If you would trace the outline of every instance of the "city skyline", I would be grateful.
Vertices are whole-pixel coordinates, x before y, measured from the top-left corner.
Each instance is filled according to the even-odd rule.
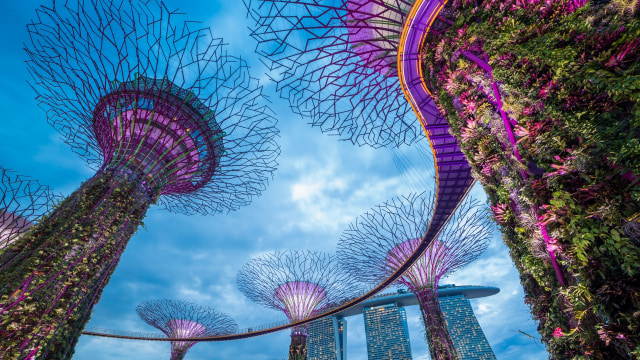
[[[232,213],[226,220],[221,217],[181,216],[172,224],[167,223],[173,215],[157,210],[150,211],[146,228],[134,237],[123,259],[95,312],[90,326],[145,331],[146,325],[135,318],[135,304],[148,298],[175,297],[225,308],[225,312],[238,318],[240,327],[258,325],[273,315],[263,315],[246,301],[238,300],[239,293],[232,289],[233,278],[240,264],[256,254],[287,248],[334,251],[338,233],[361,212],[391,196],[407,192],[409,186],[394,165],[393,157],[386,151],[354,147],[321,134],[290,113],[271,91],[271,84],[263,83],[277,108],[282,134],[279,140],[285,153],[280,159],[281,165],[265,195],[248,208]],[[71,151],[45,121],[44,113],[33,100],[35,94],[26,83],[25,56],[21,49],[26,33],[26,23],[34,17],[34,5],[21,6],[14,4],[4,14],[7,18],[2,29],[17,35],[1,40],[9,55],[3,59],[2,103],[18,121],[4,123],[0,135],[5,146],[0,151],[3,166],[36,179],[60,192],[67,194],[90,176],[90,170]],[[521,325],[529,316],[507,254],[496,232],[489,252],[455,279],[456,283],[509,284],[501,303],[514,303],[515,318],[523,320],[503,323],[512,331],[502,334],[502,326],[491,331],[504,354],[516,348],[531,346],[533,354],[544,354],[543,348],[516,331],[521,330],[535,336],[535,325],[529,319],[526,328]],[[256,74],[263,72],[258,59],[252,53],[255,44],[248,38],[246,29],[237,36],[231,30],[233,24],[243,21],[246,9],[221,2],[205,6],[205,2],[184,4],[172,2],[168,6],[186,12],[186,18],[203,21],[229,42],[230,52],[246,57]],[[132,352],[140,359],[168,353],[169,345],[160,343],[125,342],[82,336],[76,352],[76,359],[115,359]],[[244,358],[271,359],[284,356],[280,348],[268,345],[276,338],[289,336],[284,332],[263,337],[222,344],[203,344],[189,355],[196,360],[216,352],[221,359],[241,352]],[[348,350],[362,355],[363,343],[354,336]],[[481,319],[490,315],[496,304],[482,304]],[[419,337],[411,343],[424,355],[425,342]],[[23,134],[34,129],[33,144],[25,143]],[[400,149],[409,156],[415,154],[414,150]],[[349,332],[358,333],[361,329],[350,327]],[[202,9],[211,9],[209,17]],[[488,270],[482,274],[477,271],[483,268]],[[473,194],[481,194],[477,187]]]
[[[401,320],[403,327],[407,325],[406,308],[419,305],[419,300],[410,289],[399,288],[396,292],[387,292],[375,296],[357,305],[333,315],[309,323],[309,336],[307,343],[309,354],[309,360],[347,360],[345,353],[336,349],[344,349],[348,343],[348,338],[343,332],[348,322],[346,318],[366,313],[364,319],[368,345],[373,347],[374,351],[368,350],[368,360],[378,360],[377,355],[401,355],[394,352],[386,354],[383,350],[394,351],[393,344],[385,345],[376,336],[385,336],[385,328],[397,326],[397,321]],[[473,354],[477,353],[479,360],[495,360],[495,356],[487,341],[471,307],[469,299],[476,299],[499,294],[499,288],[491,287],[448,284],[444,284],[438,287],[438,297],[444,308],[443,311],[456,346],[463,360],[474,359]],[[401,335],[398,343],[410,346],[407,335]],[[403,352],[403,346],[394,349]],[[392,319],[399,310],[399,317]],[[408,355],[412,355],[409,348]]]

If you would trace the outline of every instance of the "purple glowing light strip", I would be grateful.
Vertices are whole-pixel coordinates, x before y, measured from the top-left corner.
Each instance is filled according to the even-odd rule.
[[[503,109],[503,105],[498,86],[493,76],[493,69],[488,63],[488,58],[486,53],[483,49],[484,61],[471,52],[463,51],[462,54],[475,63],[487,73],[491,82],[494,96],[496,100],[496,107],[500,114],[515,156],[518,162],[523,162],[519,152],[512,127],[512,123]],[[566,282],[563,274],[555,254],[555,247],[551,238],[548,233],[545,225],[541,223],[541,217],[536,209],[535,211],[537,220],[539,221],[538,225],[544,240],[557,280],[561,286],[566,286]],[[521,170],[521,174],[524,179],[528,178],[527,172]]]
[[[398,69],[401,85],[407,98],[421,122],[429,140],[433,151],[437,178],[437,201],[434,215],[424,239],[436,239],[438,234],[469,190],[474,181],[471,175],[471,169],[456,139],[449,132],[449,126],[445,118],[441,115],[428,91],[422,75],[421,57],[420,53],[426,36],[433,22],[445,3],[437,0],[416,0],[407,17],[401,38],[398,53]],[[429,243],[420,245],[418,251],[424,251]]]
[[[501,116],[513,151],[516,158],[519,162],[523,162],[517,147],[514,133],[512,128],[512,124],[503,108],[503,104],[501,98],[499,89],[495,80],[494,79],[491,66],[488,63],[488,59],[486,53],[484,53],[484,61],[471,52],[463,51],[462,54],[466,57],[471,60],[484,70],[486,71],[490,79],[494,96],[496,100],[496,106]],[[523,177],[527,177],[526,173],[522,171]]]

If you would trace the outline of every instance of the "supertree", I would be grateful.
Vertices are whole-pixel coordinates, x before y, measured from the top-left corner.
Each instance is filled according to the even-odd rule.
[[[213,308],[194,304],[184,301],[163,299],[143,302],[136,307],[137,314],[148,324],[160,330],[169,338],[190,338],[231,334],[237,330],[237,325],[231,317]],[[196,341],[171,341],[171,360],[182,360],[190,348],[195,345]]]
[[[414,193],[407,196],[398,197],[377,206],[363,215],[346,229],[339,240],[337,255],[351,277],[366,284],[375,285],[397,270],[417,248],[431,218],[435,202],[433,196],[425,193]],[[446,323],[438,302],[437,289],[440,279],[462,268],[478,258],[488,245],[488,240],[492,227],[485,212],[475,199],[467,198],[462,203],[442,231],[410,269],[400,278],[399,283],[409,287],[417,297],[425,326],[426,336],[432,359],[458,359],[457,353],[447,329]]]
[[[0,166],[0,252],[19,237],[25,233],[40,217],[50,211],[56,201],[60,200],[60,196],[53,193],[49,187],[42,185],[37,181],[28,177],[18,175]]]
[[[400,0],[244,0],[255,23],[252,29],[252,35],[258,42],[257,52],[266,58],[281,96],[289,100],[292,109],[323,131],[360,145],[365,144],[373,146],[396,146],[414,143],[421,135],[421,127],[404,95],[398,78],[397,65],[397,51],[404,21],[413,1]],[[438,116],[438,110],[433,105],[432,116]]]
[[[237,286],[244,295],[257,304],[284,312],[288,319],[292,322],[300,321],[316,314],[323,308],[338,303],[356,292],[349,278],[333,255],[305,250],[306,251],[286,251],[269,253],[253,259],[244,265],[237,276]],[[307,358],[306,342],[307,336],[307,325],[292,328],[289,355],[289,360],[302,360]]]
[[[223,213],[247,204],[263,190],[275,167],[277,153],[275,120],[262,103],[261,86],[249,75],[245,61],[227,55],[221,39],[213,38],[209,29],[193,29],[193,23],[176,21],[177,12],[168,10],[162,3],[135,2],[116,0],[88,0],[37,9],[37,20],[28,26],[31,41],[26,46],[33,86],[39,93],[38,99],[49,121],[80,156],[87,159],[97,172],[30,231],[8,247],[0,257],[0,317],[0,358],[70,358],[78,338],[128,242],[142,221],[151,204],[158,203],[170,211],[192,214]]]
[[[627,83],[640,76],[640,4],[636,1],[588,1],[580,0],[546,2],[496,1],[441,1],[437,7],[431,0],[416,0],[415,21],[433,25],[414,35],[421,52],[418,66],[423,86],[443,110],[450,128],[471,166],[475,178],[483,184],[524,289],[525,297],[551,358],[635,359],[640,357],[640,283],[640,249],[632,231],[640,210],[640,149],[637,145],[640,137],[639,90],[627,88]]]

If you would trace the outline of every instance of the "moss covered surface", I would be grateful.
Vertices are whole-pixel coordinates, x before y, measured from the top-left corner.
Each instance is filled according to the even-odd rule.
[[[618,0],[607,3],[587,3],[583,1],[494,0],[481,2],[455,0],[447,5],[427,37],[423,50],[423,71],[427,85],[472,166],[474,175],[484,186],[525,290],[526,301],[539,325],[539,331],[553,359],[617,359],[640,358],[640,255],[637,214],[640,210],[640,29],[638,2]],[[552,256],[558,259],[560,274],[554,272]],[[490,71],[483,68],[474,56],[489,65]],[[510,129],[514,133],[515,145],[508,137]]]
[[[293,334],[291,336],[291,341],[289,349],[289,355],[288,360],[307,360],[307,335]]]
[[[130,238],[139,226],[152,200],[148,195],[143,193],[135,183],[101,171],[65,200],[48,216],[0,254],[0,352],[0,359],[22,359],[34,357],[40,359],[70,359],[79,336],[90,316],[92,307],[96,304]]]
[[[422,316],[422,320],[425,327],[425,338],[429,347],[430,357],[433,360],[458,360],[459,357],[448,329],[446,321],[438,300],[437,289],[436,285],[436,289],[432,288],[426,288],[414,290],[417,295]]]

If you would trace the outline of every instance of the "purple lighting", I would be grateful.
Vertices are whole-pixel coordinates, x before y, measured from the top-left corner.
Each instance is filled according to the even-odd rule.
[[[422,236],[428,227],[435,209],[435,199],[433,195],[427,195],[423,193],[392,199],[364,214],[343,233],[338,244],[338,255],[347,271],[353,278],[371,286],[377,284],[399,269],[419,247]],[[486,249],[492,226],[489,220],[476,200],[467,198],[460,205],[452,217],[439,234],[438,238],[433,240],[422,254],[397,282],[410,288],[417,297],[423,317],[431,358],[441,360],[459,359],[448,330],[438,302],[437,289],[440,279],[467,265],[479,257],[482,252]]]
[[[169,321],[167,325],[171,332],[166,336],[174,338],[189,338],[198,337],[204,335],[207,331],[206,327],[196,322],[188,320],[175,319]],[[171,349],[172,359],[177,359],[179,354],[185,354],[197,342],[193,341],[171,341]]]
[[[326,291],[318,285],[310,282],[298,281],[294,281],[279,286],[276,290],[275,295],[279,301],[283,304],[283,308],[281,308],[292,322],[301,320],[312,316],[320,303],[326,298]]]
[[[0,167],[0,252],[10,244],[15,241],[32,227],[37,220],[50,211],[56,201],[60,200],[59,196],[53,194],[49,188],[28,177],[17,175],[6,169]]]
[[[404,18],[411,6],[410,2],[388,0],[384,1],[356,0],[347,0],[346,4],[347,14],[345,25],[349,34],[349,41],[352,45],[353,50],[358,54],[363,61],[363,65],[376,71],[384,76],[397,76],[397,51]]]
[[[237,276],[238,289],[248,298],[256,303],[272,309],[282,311],[291,322],[300,321],[314,315],[321,309],[332,304],[336,304],[352,295],[358,290],[354,288],[352,281],[340,265],[335,256],[311,251],[285,251],[267,254],[254,258],[244,265]],[[289,360],[306,359],[306,339],[307,335],[306,326],[292,327]]]
[[[168,338],[191,338],[229,334],[236,331],[237,325],[230,317],[212,308],[198,305],[183,301],[163,299],[143,302],[136,307],[136,311],[142,320],[163,332]],[[195,345],[197,341],[171,341],[171,360],[182,360],[190,348]]]
[[[438,283],[438,275],[443,273],[443,269],[439,269],[444,266],[442,259],[447,253],[447,246],[439,239],[433,241],[422,255],[412,266],[408,271],[406,271],[399,282],[413,289],[420,289],[428,287]],[[386,265],[391,272],[395,272],[408,258],[417,248],[420,243],[421,239],[412,239],[399,244],[392,249],[387,256],[386,261]]]
[[[193,22],[179,21],[181,15],[158,2],[115,0],[94,0],[78,2],[69,1],[38,9],[36,18],[28,27],[30,42],[26,47],[32,86],[38,93],[39,104],[46,112],[48,121],[72,148],[97,171],[44,219],[0,253],[0,358],[47,358],[50,354],[69,359],[77,341],[131,237],[141,225],[150,206],[156,204],[173,212],[208,215],[232,211],[248,204],[264,190],[275,169],[278,154],[276,120],[267,106],[257,79],[251,77],[244,60],[228,55],[222,39],[212,37],[210,29],[197,27]]]
[[[331,2],[320,0],[255,0],[246,2],[255,24],[252,29],[252,36],[258,43],[257,52],[266,58],[281,96],[289,101],[291,108],[321,130],[358,145],[367,145],[375,147],[411,144],[423,136],[421,128],[403,94],[397,74],[397,52],[404,19],[413,2],[402,0],[342,0]]]
[[[214,120],[213,112],[209,110],[191,93],[178,87],[167,80],[157,80],[139,77],[129,82],[119,84],[113,92],[101,99],[94,111],[93,127],[97,137],[97,141],[105,157],[103,166],[128,175],[143,177],[151,191],[159,187],[161,194],[184,193],[192,192],[205,185],[211,178],[223,154],[223,133]]]

